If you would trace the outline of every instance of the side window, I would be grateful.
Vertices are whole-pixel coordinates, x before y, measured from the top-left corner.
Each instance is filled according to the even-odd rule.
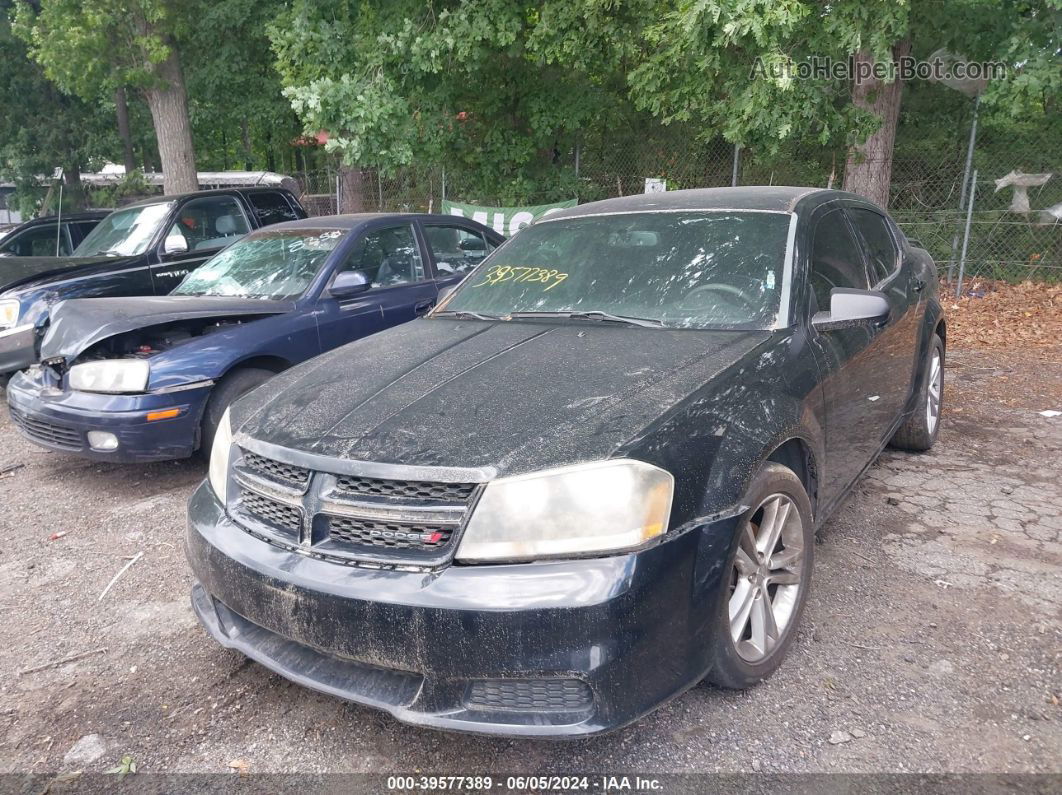
[[[57,253],[57,226],[53,224],[43,226],[27,230],[3,242],[0,252],[13,256],[54,257]],[[63,232],[58,238],[58,256],[69,256],[71,252],[67,235]]]
[[[420,281],[425,278],[420,252],[412,226],[404,225],[375,230],[363,235],[356,245],[341,270],[361,271],[373,287],[383,287]]]
[[[169,241],[182,237],[185,241],[189,252],[220,249],[249,232],[246,218],[238,201],[233,196],[212,196],[190,200],[179,209],[176,222],[172,226],[167,234],[167,247],[171,246]]]
[[[99,221],[85,221],[76,223],[72,225],[77,228],[71,232],[76,236],[77,242],[83,239],[98,225]]]
[[[297,215],[282,193],[271,191],[262,191],[246,194],[261,227],[285,221],[289,221],[299,219]]]
[[[870,268],[871,281],[875,284],[883,280],[896,269],[898,251],[894,240],[884,217],[877,213],[865,208],[850,208],[848,212],[853,224],[865,241]]]
[[[424,226],[425,235],[434,257],[439,277],[457,273],[467,273],[476,267],[494,248],[481,232],[454,225],[433,224]]]
[[[852,235],[841,210],[834,210],[823,217],[816,226],[811,256],[810,283],[817,306],[813,311],[828,311],[830,304],[830,292],[835,288],[868,289],[869,286],[859,247]]]

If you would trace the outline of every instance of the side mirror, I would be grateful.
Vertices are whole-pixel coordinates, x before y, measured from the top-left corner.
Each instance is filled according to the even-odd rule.
[[[364,271],[356,270],[352,271],[343,271],[336,275],[329,290],[330,296],[341,299],[355,296],[370,289],[371,283]]]
[[[912,247],[921,249],[925,249],[925,247],[920,240],[912,238],[908,238],[908,242]]]
[[[486,250],[486,244],[482,237],[477,236],[473,237],[468,237],[460,241],[458,246],[461,251],[468,252],[481,252]]]
[[[834,288],[831,292],[830,310],[826,312],[818,312],[812,319],[812,324],[819,332],[883,322],[889,317],[890,306],[884,293],[873,290],[862,290],[839,288]]]
[[[184,254],[188,252],[189,248],[187,241],[180,233],[168,235],[165,239],[163,245],[162,253],[166,255]]]

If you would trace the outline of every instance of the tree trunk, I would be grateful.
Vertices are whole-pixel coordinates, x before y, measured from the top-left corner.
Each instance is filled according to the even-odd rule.
[[[126,175],[132,173],[136,168],[136,162],[130,130],[128,112],[128,107],[124,88],[120,87],[115,91],[115,99],[118,131],[123,147],[123,159]]]
[[[862,80],[854,74],[851,90],[853,104],[876,115],[882,121],[878,129],[861,144],[851,148],[847,157],[843,186],[844,190],[862,195],[884,208],[888,206],[893,153],[898,117],[902,94],[902,82],[899,78],[890,83],[885,83],[872,77]],[[892,53],[894,60],[909,54],[911,45],[909,40],[904,40],[893,46]],[[852,58],[857,71],[861,64],[872,66],[874,62],[872,56],[866,52],[859,52]]]
[[[165,194],[185,193],[199,190],[185,86],[179,58],[171,45],[170,56],[154,66],[160,85],[145,89],[145,97],[151,111],[163,172]]]
[[[365,185],[364,175],[362,170],[345,165],[340,165],[340,204],[337,209],[337,213],[357,213],[364,212],[366,208],[364,195]]]
[[[246,118],[241,120],[241,141],[244,154],[244,171],[251,171],[253,168],[253,151],[248,121]]]
[[[79,211],[85,209],[85,195],[79,166],[76,162],[63,167],[63,181],[64,185],[63,196],[64,212],[73,211]]]

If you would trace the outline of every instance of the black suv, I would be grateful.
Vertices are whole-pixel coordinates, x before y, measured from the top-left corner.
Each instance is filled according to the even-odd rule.
[[[70,257],[16,257],[0,259],[0,379],[36,361],[39,341],[48,322],[51,305],[69,298],[168,294],[188,273],[224,247],[252,230],[275,223],[307,217],[304,209],[289,191],[275,188],[248,188],[203,191],[181,195],[154,197],[123,207],[106,216],[81,242]]]

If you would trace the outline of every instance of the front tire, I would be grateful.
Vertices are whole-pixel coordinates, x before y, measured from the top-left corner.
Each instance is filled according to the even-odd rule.
[[[913,412],[897,430],[889,443],[891,447],[914,452],[925,452],[933,447],[939,432],[941,411],[943,404],[943,387],[944,345],[939,335],[933,334],[925,364],[925,377]]]
[[[767,462],[755,477],[745,499],[751,508],[740,518],[730,554],[718,606],[712,646],[712,668],[707,679],[718,686],[735,689],[751,687],[771,675],[781,664],[796,634],[810,588],[814,551],[814,528],[810,501],[802,483],[794,472],[780,463]]]
[[[201,457],[208,459],[221,420],[227,408],[234,402],[273,377],[275,373],[267,369],[246,367],[230,372],[216,385],[209,399],[201,422],[200,441],[198,452]]]

